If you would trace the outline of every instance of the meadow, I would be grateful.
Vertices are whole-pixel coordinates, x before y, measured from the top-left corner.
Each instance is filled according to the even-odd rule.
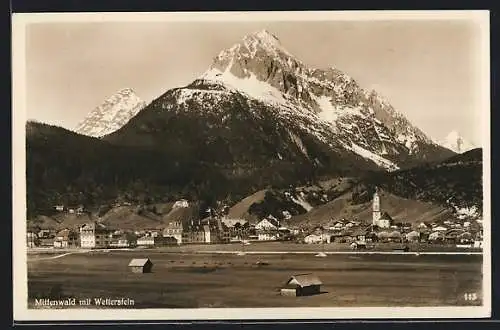
[[[106,298],[127,298],[135,300],[134,308],[276,307],[349,307],[426,306],[456,306],[481,305],[482,291],[482,255],[368,255],[342,254],[317,257],[313,254],[248,254],[244,255],[153,250],[133,250],[129,251],[95,251],[71,254],[52,260],[41,254],[28,255],[28,305],[33,308],[34,299],[70,297],[80,299],[101,297]],[[284,297],[279,295],[279,289],[292,274],[313,273],[319,276],[323,284],[319,295],[303,297]],[[131,259],[149,257],[154,265],[151,273],[141,274],[132,273],[127,266]],[[474,293],[478,298],[472,301],[464,299],[466,293]]]

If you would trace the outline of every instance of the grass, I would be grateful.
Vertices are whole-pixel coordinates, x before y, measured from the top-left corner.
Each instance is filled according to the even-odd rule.
[[[464,294],[474,292],[481,298],[482,269],[482,257],[478,255],[427,255],[423,256],[399,255],[332,255],[322,259],[310,255],[247,255],[243,256],[206,254],[168,253],[155,250],[142,251],[128,251],[96,252],[69,255],[58,259],[33,261],[28,262],[28,283],[29,305],[33,304],[34,298],[71,297],[78,299],[99,297],[110,298],[129,298],[135,301],[134,308],[192,308],[215,307],[279,307],[414,306],[471,305],[464,298]],[[279,295],[279,289],[290,275],[310,272],[317,274],[324,284],[321,288],[324,294],[306,297],[283,297]],[[154,264],[152,274],[133,274],[127,268],[128,262],[135,257],[149,257]],[[259,261],[268,265],[257,265]],[[478,299],[474,304],[482,303]]]

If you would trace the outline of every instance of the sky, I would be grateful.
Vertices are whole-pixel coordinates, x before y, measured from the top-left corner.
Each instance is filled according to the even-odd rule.
[[[435,140],[442,140],[451,130],[457,130],[465,138],[477,146],[482,145],[481,106],[479,91],[480,81],[480,29],[476,22],[464,20],[444,21],[399,20],[395,21],[277,21],[225,22],[221,21],[201,22],[81,22],[33,23],[26,26],[26,90],[27,118],[72,129],[92,110],[107,98],[122,88],[132,88],[144,101],[151,101],[169,89],[186,85],[207,70],[215,56],[221,51],[240,41],[247,34],[265,29],[277,36],[284,47],[307,65],[318,68],[336,67],[355,79],[363,88],[374,89],[382,95],[414,124]]]

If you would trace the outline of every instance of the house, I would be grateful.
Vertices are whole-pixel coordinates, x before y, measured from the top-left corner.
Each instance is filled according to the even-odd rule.
[[[443,232],[448,230],[448,228],[444,226],[437,226],[432,229],[435,231],[443,231]]]
[[[367,230],[363,229],[356,229],[358,230],[353,230],[355,231],[351,234],[352,240],[359,242],[365,242],[366,240]]]
[[[61,212],[63,212],[65,208],[64,209],[64,205],[56,205],[53,207],[56,211]]]
[[[258,232],[257,235],[259,241],[274,241],[278,239],[279,237],[279,233],[277,232]]]
[[[212,235],[212,231],[209,225],[204,225],[203,228],[204,238],[204,242],[207,243],[212,243],[213,238]]]
[[[457,242],[460,235],[464,233],[464,231],[460,229],[451,229],[447,231],[444,236],[446,241],[451,242]]]
[[[381,228],[390,228],[392,225],[393,221],[389,214],[387,212],[383,212],[380,218],[379,218],[377,222],[377,226]]]
[[[473,246],[475,248],[483,248],[483,241],[477,240],[475,240]]]
[[[442,231],[435,231],[431,233],[430,233],[428,237],[428,240],[431,241],[436,241],[440,240],[440,241],[444,240],[444,235]]]
[[[55,248],[74,248],[78,247],[79,244],[78,239],[78,234],[72,230],[68,229],[63,229],[65,230],[62,230],[56,235],[54,239],[54,243],[53,243]]]
[[[85,210],[84,207],[85,206],[78,206],[80,207],[76,208],[76,214],[81,215],[83,214]]]
[[[318,294],[320,293],[320,288],[322,284],[321,280],[316,276],[312,274],[300,274],[291,276],[284,286],[280,291],[281,295],[286,296],[302,296]]]
[[[457,239],[460,244],[472,244],[474,241],[472,234],[469,232],[463,232],[457,236]]]
[[[174,209],[179,208],[187,208],[189,207],[189,203],[186,199],[182,199],[175,202],[172,208]]]
[[[163,237],[166,238],[171,238],[178,244],[182,244],[182,242],[183,226],[181,222],[172,222],[167,225],[167,226],[163,231]]]
[[[277,240],[279,236],[279,231],[278,233],[279,225],[278,221],[272,218],[268,218],[260,221],[255,227],[258,238],[258,240],[263,240],[267,241],[272,240]]]
[[[304,239],[304,242],[308,244],[314,244],[321,243],[323,242],[323,238],[322,235],[313,234],[309,234],[311,235],[307,235]]]
[[[124,233],[119,233],[117,234],[113,234],[110,244],[110,247],[115,248],[128,248],[136,245],[136,240]]]
[[[416,227],[419,229],[426,229],[428,228],[427,224],[426,224],[423,222],[422,222]]]
[[[189,226],[188,230],[184,230],[182,233],[182,240],[183,244],[189,244],[204,243],[205,241],[205,232],[202,226],[198,225],[194,225],[190,227]]]
[[[145,235],[137,239],[137,246],[150,247],[156,246],[160,246],[171,242],[174,240],[169,240],[169,237],[155,236],[148,234]]]
[[[39,239],[37,235],[38,234],[36,234],[32,232],[28,232],[27,235],[27,246],[28,248],[32,248],[36,247],[39,243]]]
[[[355,241],[350,244],[351,249],[355,250],[366,249],[366,242],[364,241]]]
[[[40,247],[49,248],[47,247],[53,248],[54,246],[54,238],[42,238],[40,239],[39,240],[39,245]]]
[[[399,231],[395,230],[395,231],[390,232],[388,236],[389,241],[394,242],[396,242],[401,241],[402,237],[402,235]]]
[[[149,258],[145,258],[141,259],[132,259],[128,265],[128,266],[134,274],[135,273],[150,273],[152,269],[153,265]]]
[[[276,230],[279,228],[279,224],[276,220],[269,218],[268,218],[260,221],[255,227],[256,230]]]
[[[93,222],[82,225],[79,230],[80,232],[80,246],[83,248],[106,248],[110,245],[112,237],[112,230],[108,229],[103,225],[97,222]]]
[[[411,231],[405,235],[406,240],[412,242],[414,242],[419,241],[420,237],[420,232],[416,231]]]
[[[53,231],[52,231],[48,229],[43,229],[38,232],[38,237],[41,238],[53,238],[54,236]]]

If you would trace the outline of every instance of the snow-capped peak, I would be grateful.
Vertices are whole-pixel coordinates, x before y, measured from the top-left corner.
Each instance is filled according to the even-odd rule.
[[[111,133],[119,129],[123,126],[148,104],[137,96],[133,89],[129,88],[125,88],[120,90],[108,98],[100,105],[92,111],[79,123],[75,129],[77,133],[94,137],[102,137]]]
[[[471,143],[463,138],[460,133],[456,130],[452,130],[443,140],[441,143],[441,145],[457,153],[462,153],[475,148],[475,146]]]
[[[242,41],[219,53],[210,67],[197,81],[222,86],[229,90],[234,90],[273,107],[278,111],[280,116],[306,118],[307,122],[318,124],[347,149],[388,169],[397,169],[396,159],[402,159],[408,156],[426,158],[426,148],[439,149],[421,130],[414,126],[386,100],[374,91],[365,90],[351,77],[335,67],[324,69],[310,68],[287,51],[277,37],[265,30],[246,35]],[[311,129],[314,135],[324,141],[329,139],[320,137],[319,129]]]

